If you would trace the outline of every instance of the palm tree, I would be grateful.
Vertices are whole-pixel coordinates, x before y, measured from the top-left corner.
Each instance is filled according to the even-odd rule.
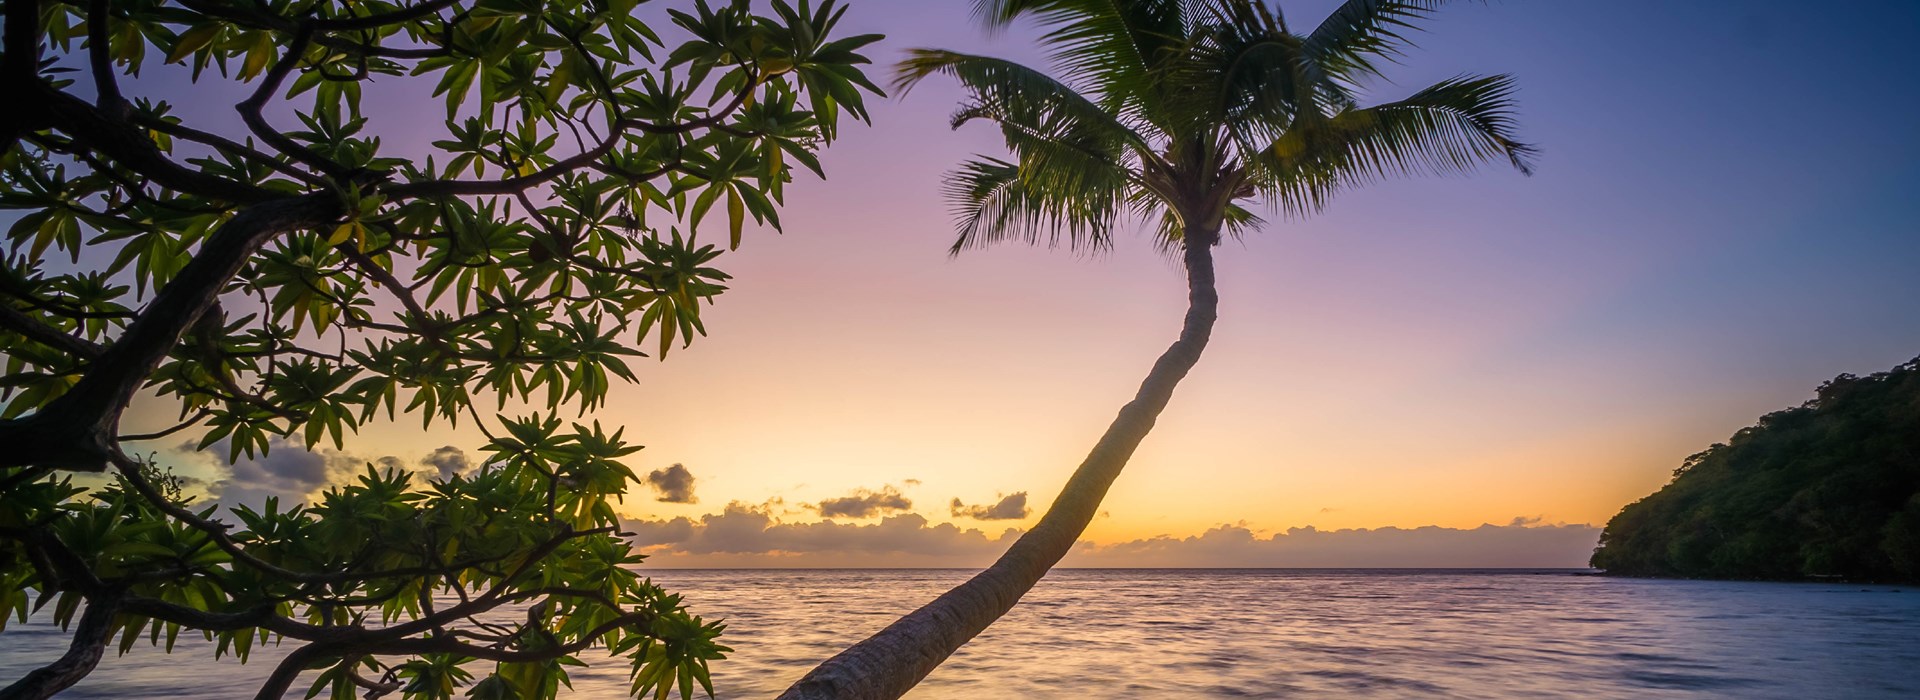
[[[977,0],[975,13],[994,29],[1028,16],[1039,21],[1059,77],[1005,60],[934,49],[914,50],[898,67],[896,87],[903,92],[936,73],[960,81],[968,95],[952,124],[986,121],[999,125],[1012,159],[981,157],[954,170],[946,187],[959,219],[955,252],[1006,241],[1105,249],[1116,226],[1133,221],[1153,225],[1155,243],[1180,254],[1187,274],[1189,306],[1179,338],[1159,357],[1133,400],[1124,406],[1041,520],[988,569],[818,667],[784,693],[783,698],[898,698],[958,648],[1011,608],[1076,542],[1112,484],[1205,347],[1218,312],[1212,250],[1223,238],[1256,230],[1260,222],[1247,206],[1261,202],[1290,215],[1313,212],[1338,190],[1392,175],[1461,172],[1487,161],[1504,161],[1527,173],[1533,149],[1515,140],[1509,77],[1464,77],[1440,82],[1401,100],[1361,108],[1356,86],[1380,75],[1378,67],[1401,56],[1407,33],[1443,0],[1349,0],[1311,31],[1296,34],[1278,10],[1256,0]]]

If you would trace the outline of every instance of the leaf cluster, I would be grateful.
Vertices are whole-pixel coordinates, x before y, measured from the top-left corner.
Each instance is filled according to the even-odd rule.
[[[310,506],[285,507],[272,498],[261,508],[235,507],[238,527],[216,533],[168,516],[127,477],[89,493],[67,478],[30,481],[12,488],[0,510],[0,530],[18,539],[0,546],[7,589],[0,592],[0,608],[24,622],[31,611],[46,608],[53,623],[69,627],[84,604],[110,601],[122,611],[109,630],[121,654],[143,641],[171,652],[183,631],[212,642],[216,657],[231,654],[244,661],[261,645],[289,640],[305,644],[288,657],[291,671],[318,670],[310,691],[350,699],[369,689],[411,698],[447,698],[463,687],[470,697],[552,697],[584,650],[598,648],[628,658],[635,668],[634,693],[711,690],[707,666],[730,650],[714,641],[724,625],[704,622],[679,601],[630,570],[643,559],[619,533],[610,500],[622,496],[635,475],[620,459],[639,450],[597,425],[566,424],[550,417],[507,420],[507,433],[488,446],[488,463],[477,472],[421,484],[412,473],[367,469],[352,483],[330,489]],[[164,483],[166,477],[145,464],[138,473],[148,483]]]
[[[798,169],[823,174],[817,155],[847,119],[867,120],[863,49],[880,37],[838,35],[846,6],[837,0],[693,2],[659,13],[635,0],[115,0],[7,2],[0,84],[13,103],[0,119],[0,363],[0,585],[0,606],[21,615],[41,607],[75,630],[75,654],[112,636],[123,650],[141,638],[170,649],[182,631],[244,658],[263,641],[298,642],[260,693],[274,698],[312,671],[314,694],[550,698],[587,648],[605,648],[634,664],[634,694],[703,690],[722,630],[628,570],[640,557],[618,534],[613,505],[634,479],[622,433],[560,420],[559,409],[596,410],[615,382],[634,381],[634,358],[665,355],[707,331],[701,315],[730,281],[717,262],[753,224],[779,229],[778,210]],[[339,447],[366,423],[405,415],[429,429],[473,420],[490,440],[481,470],[433,482],[374,468],[311,503],[224,512],[204,505],[122,444],[186,438],[238,460],[286,442]],[[373,80],[417,88],[432,106],[414,111],[367,104]],[[123,431],[120,418],[136,403],[173,423],[143,434]],[[43,670],[19,681],[32,693],[53,693],[76,679]],[[111,484],[89,490],[65,472],[109,470]],[[228,99],[237,121],[206,116]]]
[[[91,20],[84,4],[44,3],[42,20],[51,49],[92,51],[89,22],[110,28],[102,49],[114,70],[137,76],[151,52],[209,82],[215,72],[254,91],[238,108],[254,128],[242,140],[199,131],[171,115],[172,104],[142,100],[121,105],[155,153],[262,198],[317,196],[337,201],[338,216],[265,241],[217,291],[216,301],[152,372],[153,390],[211,428],[202,445],[223,441],[239,454],[253,454],[277,434],[338,443],[361,424],[405,409],[430,423],[470,413],[478,396],[593,410],[645,345],[658,357],[706,332],[699,308],[725,290],[727,275],[711,265],[722,249],[698,236],[714,209],[723,209],[729,247],[737,246],[748,222],[773,225],[794,165],[821,172],[813,151],[831,138],[842,112],[865,119],[859,49],[878,37],[827,40],[845,6],[774,3],[774,17],[753,16],[742,2],[670,13],[685,40],[672,48],[634,13],[636,2],[293,3],[114,3]],[[0,208],[23,212],[6,231],[11,251],[0,262],[0,291],[20,323],[0,324],[7,360],[4,418],[47,408],[88,370],[88,352],[56,352],[111,344],[234,216],[240,203],[214,192],[167,186],[80,135],[54,128],[30,133],[0,161]],[[385,147],[360,103],[361,85],[376,77],[421,81],[446,99],[446,135],[423,157]],[[280,132],[259,114],[270,101],[293,107],[299,127]],[[687,232],[654,228],[684,220]]]

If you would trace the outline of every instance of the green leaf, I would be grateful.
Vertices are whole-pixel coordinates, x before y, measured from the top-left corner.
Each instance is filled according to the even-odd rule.
[[[737,249],[741,243],[743,228],[746,216],[744,203],[739,192],[739,185],[731,185],[727,187],[728,211],[730,223],[730,249]]]
[[[197,26],[181,34],[165,59],[167,63],[178,63],[183,61],[191,55],[207,46],[220,35],[224,28],[224,24],[210,23]]]
[[[275,56],[276,48],[272,32],[267,30],[259,30],[252,33],[253,39],[246,49],[243,64],[238,76],[245,82],[261,75]]]

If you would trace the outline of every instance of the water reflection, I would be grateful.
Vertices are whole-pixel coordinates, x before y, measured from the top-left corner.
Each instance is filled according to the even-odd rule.
[[[1051,574],[1020,606],[936,671],[910,696],[916,699],[1141,697],[1160,696],[1257,697],[1920,698],[1920,592],[1881,587],[1604,579],[1556,572],[1073,570]],[[653,571],[652,575],[708,616],[728,618],[727,643],[740,650],[714,674],[722,698],[769,698],[824,658],[961,580],[966,571]],[[249,697],[278,654],[268,649],[246,665],[210,661],[190,647],[170,657],[143,646],[103,667],[65,698],[174,697],[183,699]],[[0,634],[0,677],[12,678],[57,653],[65,638],[29,623]],[[618,698],[625,689],[625,665],[612,661],[574,674],[575,698]]]

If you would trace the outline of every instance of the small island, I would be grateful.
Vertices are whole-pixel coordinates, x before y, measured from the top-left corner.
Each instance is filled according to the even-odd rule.
[[[1891,370],[1862,378],[1844,373],[1820,387],[1815,398],[1801,406],[1768,414],[1727,441],[1685,459],[1668,486],[1626,507],[1608,523],[1590,563],[1613,575],[1734,579],[1881,581],[1920,582],[1920,357]]]

